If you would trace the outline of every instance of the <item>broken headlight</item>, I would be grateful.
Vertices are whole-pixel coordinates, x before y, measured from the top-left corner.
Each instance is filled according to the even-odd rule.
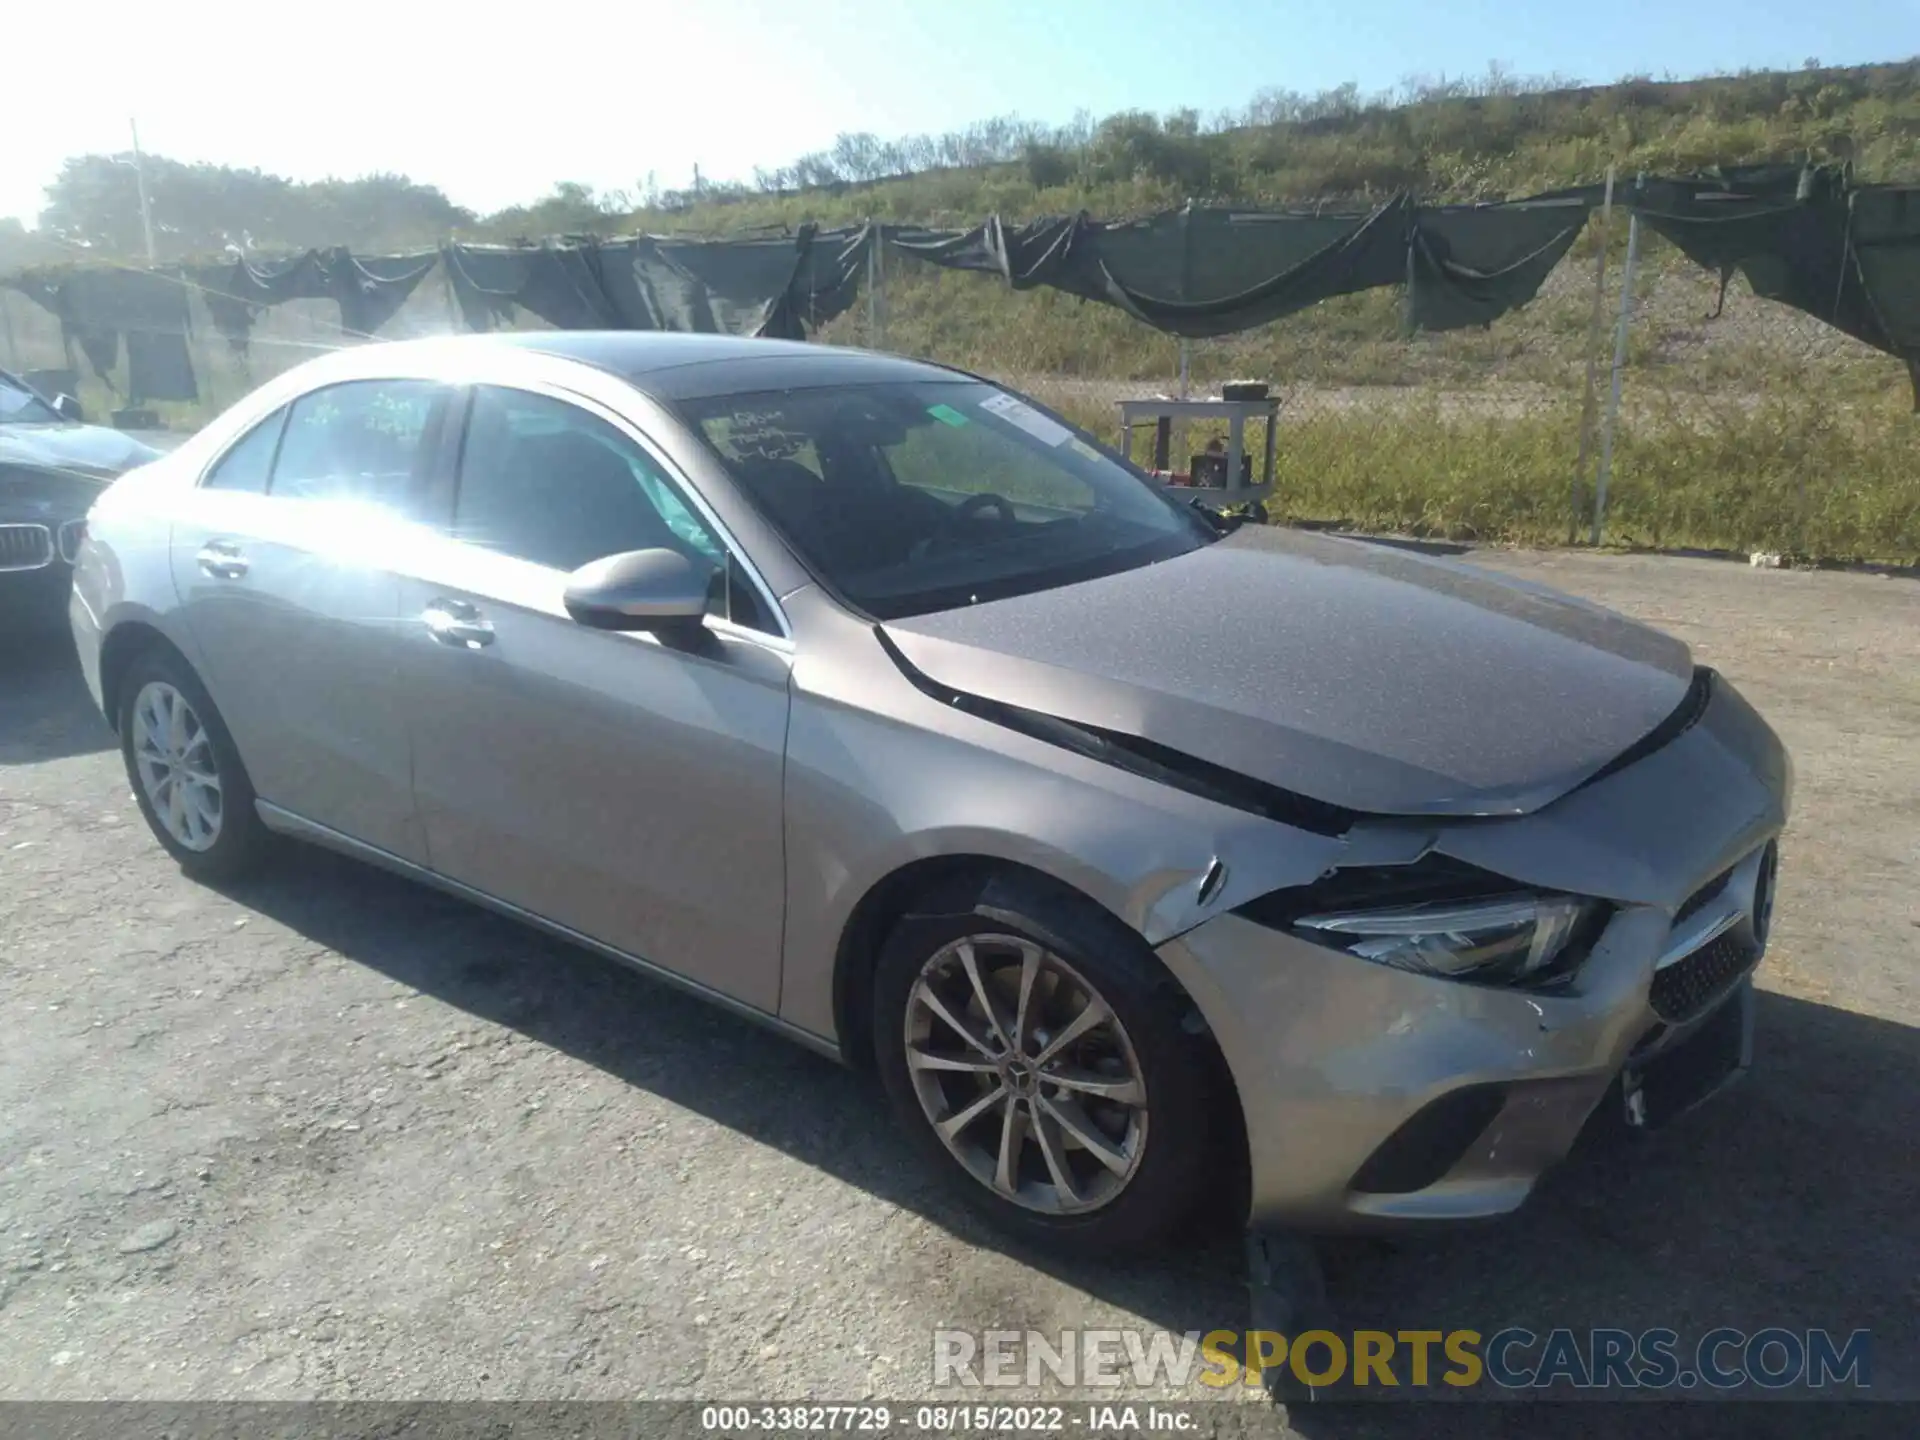
[[[1290,927],[1307,938],[1374,962],[1417,974],[1484,981],[1524,981],[1543,977],[1579,956],[1570,947],[1587,940],[1603,908],[1596,902],[1563,895],[1514,895],[1368,909],[1347,909],[1300,915]]]

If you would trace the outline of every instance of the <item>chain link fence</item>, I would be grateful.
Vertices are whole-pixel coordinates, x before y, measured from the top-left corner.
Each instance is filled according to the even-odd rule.
[[[1906,563],[1920,559],[1920,428],[1905,367],[1806,314],[1756,297],[1737,279],[1722,298],[1718,279],[1646,235],[1625,332],[1604,505],[1598,492],[1620,315],[1622,262],[1612,257],[1594,324],[1594,250],[1563,265],[1532,304],[1481,331],[1405,336],[1398,327],[1397,298],[1385,292],[1333,301],[1255,334],[1190,344],[1189,393],[1205,396],[1233,377],[1268,381],[1282,400],[1275,493],[1266,505],[1273,518],[1466,541],[1557,544],[1601,538],[1609,544]],[[1179,393],[1178,343],[1167,340],[1158,373],[1099,376],[1097,354],[1075,362],[1067,373],[987,363],[984,367],[1109,439],[1116,435],[1120,398]],[[1176,470],[1224,426],[1199,425],[1170,447]]]
[[[1188,391],[1200,397],[1231,378],[1266,380],[1281,399],[1273,519],[1468,541],[1558,544],[1591,539],[1621,303],[1627,220],[1617,212],[1606,229],[1599,218],[1531,304],[1479,330],[1407,335],[1398,291],[1378,290],[1326,302],[1259,330],[1188,345]],[[1754,297],[1740,279],[1727,287],[1645,232],[1627,317],[1601,533],[1606,543],[1910,563],[1920,559],[1920,433],[1905,368],[1804,313]],[[1179,394],[1182,343],[1104,307],[1049,290],[1014,292],[991,279],[889,257],[880,285],[818,335],[823,342],[874,346],[960,366],[1020,388],[1111,443],[1121,398]],[[228,346],[197,296],[190,298],[190,344],[201,397],[198,405],[156,406],[169,428],[190,428],[293,363],[363,339],[343,332],[331,301],[297,301],[260,313],[244,354]],[[124,378],[99,376],[67,354],[57,321],[22,295],[0,288],[0,363],[17,372],[68,372],[90,416],[103,418],[127,405]],[[417,288],[381,338],[441,334],[460,327],[451,291],[436,273]],[[1172,438],[1176,471],[1223,427],[1196,425]]]

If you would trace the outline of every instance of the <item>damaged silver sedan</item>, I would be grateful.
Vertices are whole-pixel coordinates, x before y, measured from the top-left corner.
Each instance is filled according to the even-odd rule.
[[[1778,739],[1733,688],[1670,639],[1579,601],[1401,550],[1227,522],[1174,500],[1053,414],[989,383],[939,367],[844,350],[706,336],[551,333],[372,346],[310,362],[266,386],[176,452],[112,486],[90,514],[71,609],[88,683],[119,735],[134,796],[160,843],[194,876],[228,878],[292,835],[419,878],[663,977],[850,1063],[873,1068],[926,1158],[1001,1225],[1053,1246],[1108,1250],[1162,1238],[1205,1197],[1239,1186],[1252,1223],[1312,1230],[1509,1212],[1597,1113],[1649,1125],[1690,1106],[1745,1069],[1792,770]]]

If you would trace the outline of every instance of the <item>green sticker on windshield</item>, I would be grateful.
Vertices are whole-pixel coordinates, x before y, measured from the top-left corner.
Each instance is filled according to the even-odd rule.
[[[949,426],[960,427],[969,423],[967,417],[959,411],[945,404],[936,404],[928,407],[927,413],[933,418]]]

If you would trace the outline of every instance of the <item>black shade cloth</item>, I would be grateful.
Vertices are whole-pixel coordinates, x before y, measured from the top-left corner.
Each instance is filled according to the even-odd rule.
[[[1129,222],[1105,223],[1082,214],[1009,226],[996,216],[967,231],[897,230],[887,240],[899,253],[942,266],[999,275],[1017,290],[1043,285],[1116,307],[1159,330],[1198,339],[1257,327],[1334,296],[1412,281],[1411,319],[1419,328],[1444,329],[1487,322],[1529,300],[1583,228],[1591,200],[1585,192],[1568,192],[1539,202],[1421,210],[1402,194],[1367,213],[1266,212],[1194,205]]]
[[[937,266],[997,276],[1016,291],[1044,286],[1117,309],[1163,332],[1202,338],[1255,328],[1336,295],[1404,285],[1408,324],[1427,331],[1488,324],[1531,299],[1580,234],[1600,189],[1585,186],[1498,205],[1421,206],[1402,193],[1367,211],[1266,211],[1191,205],[1130,221],[1101,221],[1083,213],[1012,224],[995,215],[964,231],[881,224],[720,239],[572,237],[516,246],[448,245],[433,253],[364,257],[337,246],[266,262],[241,258],[184,272],[204,292],[215,326],[243,353],[260,309],[304,298],[336,301],[344,332],[378,334],[439,262],[465,329],[489,331],[528,313],[553,328],[671,330],[803,339],[853,305],[876,246]],[[1727,279],[1743,273],[1757,294],[1801,309],[1909,363],[1920,391],[1920,189],[1854,186],[1844,169],[1749,165],[1634,184],[1624,200],[1691,258]],[[131,392],[145,399],[191,396],[184,297],[175,279],[132,270],[33,271],[7,281],[61,317],[64,335],[103,375],[114,370],[125,334]]]
[[[339,306],[341,330],[356,335],[374,335],[396,314],[439,258],[436,252],[396,256],[357,257],[343,246],[262,263],[242,258],[223,265],[196,267],[187,273],[202,292],[211,317],[236,353],[247,353],[253,322],[260,309],[296,300],[332,300]]]
[[[1017,291],[1044,284],[1082,294],[1084,298],[1105,299],[1098,289],[1073,280],[1092,271],[1076,250],[1090,250],[1095,223],[1083,215],[1070,218],[1046,218],[1009,228],[997,214],[967,231],[946,231],[906,227],[887,231],[887,243],[900,253],[944,267],[998,275]]]
[[[598,248],[588,243],[554,243],[523,247],[446,246],[441,252],[458,306],[469,330],[487,331],[513,322],[516,309],[526,309],[556,329],[622,328],[601,281]]]
[[[516,306],[534,307],[527,297],[534,292],[531,283],[536,267],[547,262],[546,247],[505,249],[494,247],[451,245],[443,247],[442,257],[466,330],[480,334],[513,323]]]
[[[516,308],[525,309],[553,327],[658,330],[799,338],[845,311],[857,297],[871,239],[868,227],[823,232],[806,225],[794,235],[740,240],[692,240],[647,236],[611,241],[582,240],[523,247],[448,246],[442,251],[459,309],[469,330],[485,331],[510,322]]]
[[[126,396],[133,401],[197,401],[197,383],[187,342],[189,319],[186,284],[177,274],[123,268],[75,269],[56,272],[30,272],[6,282],[53,313],[61,321],[63,341],[69,352],[77,345],[98,375],[112,384],[124,341],[127,360]]]
[[[695,242],[662,239],[637,241],[631,255],[634,279],[649,295],[656,312],[648,328],[799,338],[805,333],[794,311],[790,292],[814,235],[810,226],[797,237]]]
[[[1411,288],[1409,314],[1414,329],[1437,331],[1487,324],[1531,300],[1585,228],[1588,212],[1600,197],[1584,189],[1524,202],[1466,207],[1423,208],[1417,211],[1412,234],[1408,278]]]
[[[794,238],[794,259],[789,277],[755,333],[774,338],[802,339],[848,310],[860,296],[873,246],[880,242],[879,226],[867,226],[822,230],[804,225]],[[708,242],[713,245],[725,245],[730,242]]]
[[[260,309],[294,300],[329,298],[332,293],[330,277],[318,251],[308,251],[265,263],[243,258],[219,265],[192,267],[186,275],[200,290],[214,324],[236,354],[247,354],[253,320]]]
[[[343,246],[327,253],[324,263],[330,279],[332,291],[340,307],[342,328],[351,333],[372,336],[390,321],[404,305],[420,282],[433,270],[440,256],[435,252],[412,255],[372,257],[355,257]]]
[[[1647,180],[1637,185],[1632,203],[1645,222],[1699,265],[1719,271],[1723,284],[1735,273],[1744,274],[1756,295],[1803,310],[1874,347],[1910,360],[1920,358],[1920,326],[1914,323],[1915,301],[1920,298],[1920,249],[1915,248],[1914,191],[1882,187],[1853,191],[1839,169],[1754,166],[1727,170],[1688,180]]]
[[[1157,329],[1194,338],[1220,335],[1265,324],[1330,297],[1395,283],[1405,277],[1404,254],[1411,207],[1398,197],[1364,216],[1274,215],[1193,207],[1125,225],[1102,227],[1093,248],[1111,291],[1118,290],[1123,308]]]
[[[1853,257],[1870,312],[1887,349],[1911,361],[1920,361],[1920,188],[1873,187],[1856,190],[1849,197]]]

